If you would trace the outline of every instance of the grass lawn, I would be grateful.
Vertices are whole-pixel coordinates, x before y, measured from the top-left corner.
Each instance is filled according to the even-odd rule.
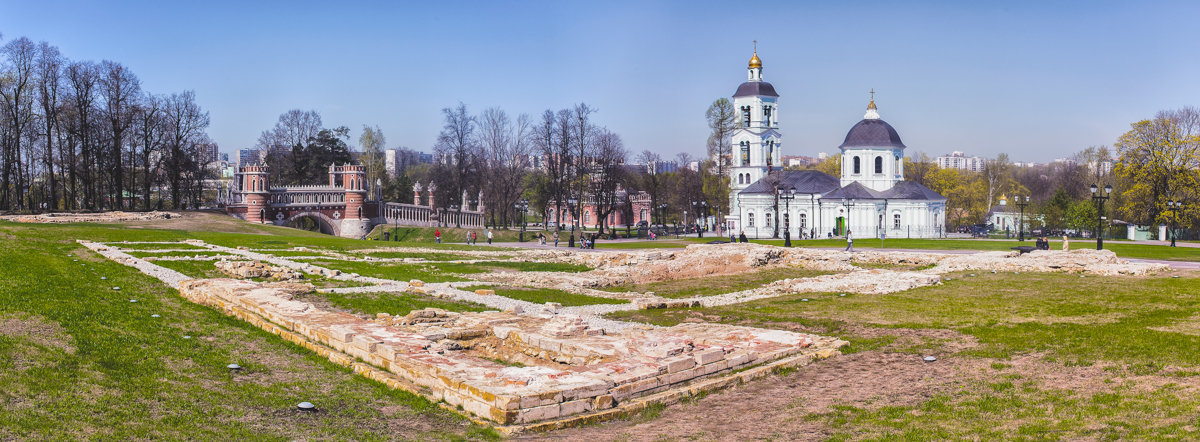
[[[200,256],[210,256],[223,255],[232,256],[231,254],[224,252],[220,252],[203,249],[198,249],[195,251],[182,251],[162,252],[150,251],[146,252],[132,251],[124,251],[131,256],[140,258],[151,257],[164,257],[183,256],[190,257],[199,255]]]
[[[837,401],[825,411],[800,417],[831,428],[831,439],[989,439],[1040,438],[1091,439],[1200,438],[1200,387],[1200,273],[1185,273],[1180,279],[1168,276],[1104,278],[1062,274],[981,274],[974,278],[958,273],[946,284],[886,295],[802,294],[715,308],[675,309],[613,313],[613,317],[670,325],[699,317],[721,322],[807,331],[841,337],[851,342],[845,353],[878,351],[918,356],[933,354],[944,362],[973,368],[958,374],[944,391],[891,403],[839,405]]]
[[[448,263],[430,264],[444,271],[459,274],[469,274],[508,270],[525,272],[532,271],[561,272],[582,272],[591,270],[591,268],[583,265],[551,262],[519,262],[497,261],[485,261],[471,264],[461,263]]]
[[[420,397],[387,388],[242,321],[180,298],[176,291],[134,269],[103,258],[73,242],[77,238],[97,240],[176,240],[191,236],[235,245],[273,241],[256,226],[251,233],[187,232],[147,228],[131,229],[110,225],[0,223],[0,439],[191,439],[228,440],[496,438],[496,434]],[[311,238],[302,231],[271,229],[284,235],[275,237],[280,242],[321,242],[347,246],[356,242],[333,238]],[[318,413],[298,412],[295,407],[301,400],[317,404]],[[244,369],[231,373],[225,365],[238,362]]]
[[[405,252],[372,252],[359,255],[364,256],[385,259],[420,258],[431,261],[445,261],[468,260],[473,260],[478,258],[468,255],[448,253],[441,253],[431,252],[427,253]]]
[[[607,287],[601,290],[613,292],[654,292],[655,295],[668,298],[685,298],[699,296],[710,296],[755,288],[774,281],[791,278],[810,277],[834,273],[799,268],[785,267],[768,269],[755,272],[732,275],[718,276],[639,284],[630,284]]]
[[[614,299],[582,295],[553,289],[531,288],[510,286],[477,285],[462,288],[462,290],[473,291],[479,289],[493,289],[497,295],[519,300],[540,304],[548,302],[557,302],[564,306],[573,306],[607,304],[627,304],[628,300]]]
[[[377,293],[313,293],[304,296],[322,298],[334,306],[359,313],[370,315],[381,313],[402,316],[412,311],[431,307],[457,312],[490,310],[485,306],[478,304],[444,300],[409,294]]]
[[[319,261],[312,261],[312,264],[332,269],[340,270],[346,273],[357,273],[364,276],[375,277],[405,282],[416,279],[426,282],[446,282],[465,281],[449,272],[443,271],[431,264],[410,264],[374,263],[351,261]]]

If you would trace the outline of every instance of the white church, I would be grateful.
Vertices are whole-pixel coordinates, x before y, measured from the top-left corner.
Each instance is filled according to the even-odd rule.
[[[738,128],[732,136],[730,212],[725,225],[735,234],[743,233],[750,238],[784,238],[786,229],[793,239],[816,237],[844,236],[849,230],[855,238],[922,238],[937,237],[944,234],[946,198],[917,183],[904,180],[904,145],[895,129],[880,118],[873,97],[863,119],[851,128],[841,146],[841,178],[814,170],[783,170],[781,159],[781,134],[779,130],[778,95],[773,86],[762,79],[762,64],[755,50],[748,67],[748,80],[739,86],[733,97],[735,109],[740,115]]]

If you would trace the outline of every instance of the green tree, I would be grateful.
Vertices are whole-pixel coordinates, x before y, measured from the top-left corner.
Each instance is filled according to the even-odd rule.
[[[1182,200],[1191,211],[1196,211],[1196,199],[1200,194],[1200,126],[1200,110],[1192,107],[1186,107],[1178,110],[1160,111],[1152,120],[1143,120],[1132,124],[1131,130],[1120,137],[1116,145],[1119,157],[1114,167],[1123,203],[1117,212],[1128,220],[1142,224],[1169,223],[1171,216],[1165,209],[1167,200]],[[1193,216],[1180,216],[1179,227],[1190,227]]]
[[[1096,206],[1091,200],[1077,200],[1072,202],[1066,210],[1064,216],[1065,226],[1069,229],[1073,229],[1080,232],[1087,231],[1095,231],[1098,216]]]

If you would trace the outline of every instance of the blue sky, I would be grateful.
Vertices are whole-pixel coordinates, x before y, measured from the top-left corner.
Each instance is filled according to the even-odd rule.
[[[1200,105],[1199,2],[773,2],[694,1],[666,2],[196,2],[4,1],[0,2],[0,28],[4,41],[21,36],[54,44],[73,60],[115,60],[132,68],[148,92],[167,93],[192,89],[213,120],[209,132],[225,153],[249,146],[288,109],[317,109],[327,126],[347,125],[357,134],[364,123],[382,127],[390,146],[430,151],[441,125],[440,109],[463,101],[474,112],[493,106],[533,115],[583,102],[600,109],[595,121],[622,135],[631,153],[649,149],[670,157],[680,151],[701,155],[707,133],[703,112],[715,98],[730,96],[744,78],[752,40],[758,39],[765,79],[778,89],[785,155],[835,152],[847,130],[862,117],[871,87],[876,90],[880,114],[897,129],[912,153],[944,154],[955,149],[990,157],[1002,152],[1019,161],[1047,161],[1096,145],[1111,145],[1130,123],[1165,109]]]

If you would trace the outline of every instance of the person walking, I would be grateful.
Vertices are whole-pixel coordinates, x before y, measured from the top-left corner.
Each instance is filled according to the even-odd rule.
[[[556,232],[554,236],[554,246],[555,248],[559,247],[559,234],[556,230]]]
[[[853,252],[853,246],[852,231],[848,230],[847,231],[846,238],[847,242],[847,246],[845,250],[849,252]]]
[[[490,246],[492,244],[493,240],[493,232],[490,230],[488,230],[486,234],[487,236],[487,242]]]
[[[442,243],[441,242],[441,234],[440,229],[435,229],[435,242],[438,244]]]

